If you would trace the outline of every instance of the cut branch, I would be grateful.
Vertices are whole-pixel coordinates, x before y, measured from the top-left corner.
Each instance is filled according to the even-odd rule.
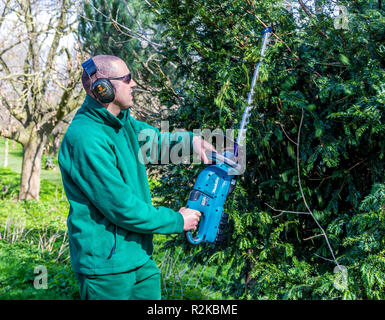
[[[310,215],[310,213],[308,212],[300,212],[296,211],[282,210],[276,209],[270,206],[269,204],[265,203],[266,205],[274,211],[278,212],[282,212],[278,215],[272,217],[274,218],[278,217],[285,213],[290,213],[302,215]]]
[[[318,234],[304,239],[302,240],[306,241],[317,237],[325,236],[322,234]]]
[[[302,199],[305,205],[308,212],[300,212],[284,210],[279,210],[274,208],[267,204],[266,205],[270,207],[273,211],[282,212],[280,214],[273,217],[278,217],[285,213],[289,213],[302,214],[311,215],[316,224],[321,231],[321,234],[316,235],[311,237],[303,240],[308,240],[316,237],[323,236],[331,253],[333,260],[335,264],[339,266],[333,250],[331,246],[328,238],[324,230],[318,221],[315,217],[308,203],[303,190],[301,178],[300,161],[300,141],[302,128],[304,117],[304,110],[302,107],[301,118],[298,131],[296,147],[297,147],[296,157],[297,167],[298,183]]]
[[[300,164],[300,139],[303,122],[304,116],[304,109],[302,108],[301,120],[300,122],[298,134],[297,139],[297,163],[298,181],[301,194],[302,198],[307,209],[310,214],[317,225],[321,231],[326,241],[328,247],[332,255],[333,259],[337,266],[339,265],[335,257],[334,252],[331,246],[328,238],[324,230],[315,217],[307,202],[306,198],[304,194],[301,181]]]

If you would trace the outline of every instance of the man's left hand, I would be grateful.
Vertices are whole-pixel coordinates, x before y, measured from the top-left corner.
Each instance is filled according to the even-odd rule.
[[[209,160],[206,154],[207,151],[217,152],[214,146],[199,136],[194,136],[193,139],[193,149],[199,156],[202,161],[206,164],[210,163],[209,162]]]

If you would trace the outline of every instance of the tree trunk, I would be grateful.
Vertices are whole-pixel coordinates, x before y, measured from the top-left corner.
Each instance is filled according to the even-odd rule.
[[[4,158],[3,167],[7,167],[8,165],[8,156],[9,144],[9,140],[7,137],[5,140],[4,156]]]
[[[19,196],[19,200],[39,200],[40,184],[41,162],[42,155],[44,146],[47,138],[32,135],[29,141],[24,146],[24,150],[22,168],[20,190]]]

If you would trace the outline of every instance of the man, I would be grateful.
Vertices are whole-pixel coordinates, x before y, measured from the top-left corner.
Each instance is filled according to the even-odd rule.
[[[197,211],[183,207],[177,212],[169,208],[152,206],[146,171],[143,162],[138,134],[145,129],[153,129],[155,133],[152,143],[166,142],[170,148],[174,137],[168,133],[159,134],[159,130],[135,119],[130,116],[129,107],[133,105],[132,91],[136,84],[123,60],[117,57],[99,54],[83,63],[82,83],[87,94],[82,106],[73,119],[63,139],[59,154],[59,161],[64,187],[70,206],[67,222],[69,237],[71,264],[79,282],[81,299],[161,299],[160,272],[152,257],[152,242],[153,234],[171,234],[196,229],[201,213]],[[205,151],[210,150],[215,151],[214,147],[199,136],[184,132],[180,141],[184,146],[193,146],[193,150],[198,153],[203,161],[208,162]]]

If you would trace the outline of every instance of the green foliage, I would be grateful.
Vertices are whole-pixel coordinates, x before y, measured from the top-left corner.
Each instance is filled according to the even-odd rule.
[[[77,282],[69,263],[59,263],[52,257],[47,257],[41,258],[39,247],[24,242],[10,243],[0,240],[0,299],[18,299],[39,300],[43,299],[54,300],[79,299]],[[44,266],[47,270],[47,288],[35,289],[34,284],[35,278],[40,275],[39,266]]]
[[[2,189],[0,205],[0,299],[79,299],[77,283],[69,262],[68,241],[65,222],[68,211],[68,204],[61,186],[57,186],[43,179],[41,184],[40,199],[45,201],[17,201],[19,187],[20,175],[8,169],[0,169],[0,184]],[[39,274],[35,272],[35,267],[44,266],[47,270],[47,289],[35,289],[33,284],[35,279]]]
[[[226,285],[217,284],[224,296],[251,299],[383,299],[384,242],[383,189],[385,143],[384,128],[385,76],[385,11],[378,8],[378,0],[338,1],[348,9],[348,29],[336,29],[330,12],[334,11],[335,1],[317,1],[319,11],[309,18],[302,8],[289,12],[282,1],[198,0],[165,1],[151,0],[145,4],[131,1],[137,8],[138,19],[150,30],[160,46],[138,49],[139,41],[117,31],[108,19],[90,6],[86,6],[86,15],[91,21],[83,20],[80,30],[92,54],[109,53],[119,55],[129,63],[142,62],[153,54],[158,58],[148,64],[154,73],[143,71],[143,63],[134,65],[134,69],[145,72],[145,80],[161,88],[156,94],[164,106],[181,105],[169,118],[172,128],[199,129],[236,128],[240,121],[250,87],[252,71],[259,58],[261,35],[264,25],[273,25],[277,37],[272,36],[255,91],[253,111],[247,137],[247,171],[238,181],[236,188],[226,204],[226,211],[230,216],[226,242],[222,246],[207,244],[192,248],[182,237],[172,237],[163,249],[180,248],[191,258],[190,265],[199,264],[217,268],[218,277],[226,273]],[[204,166],[160,166],[161,184],[152,184],[157,201],[176,210],[185,205],[196,177]],[[280,214],[270,208],[299,212],[307,212],[299,184],[299,174],[304,196],[319,223],[325,230],[339,264],[348,268],[347,286],[338,289],[334,263],[324,238],[311,216],[285,212]],[[127,19],[127,11],[116,1],[92,0],[96,8],[104,8],[131,30],[137,30],[133,19]],[[297,170],[297,151],[301,170]],[[302,113],[304,118],[299,132]]]
[[[0,186],[0,196],[2,200],[7,199],[16,199],[18,195],[18,193],[20,189],[20,177],[18,174],[7,168],[1,168],[0,171],[1,175]]]
[[[143,80],[148,81],[149,70],[147,66],[152,64],[151,56],[156,48],[156,44],[159,40],[160,29],[152,23],[153,17],[151,13],[144,10],[146,4],[142,1],[135,0],[126,2],[114,0],[92,0],[84,3],[84,11],[79,17],[79,32],[84,49],[89,52],[92,56],[100,54],[106,54],[118,56],[124,60],[133,74],[137,82]]]
[[[173,75],[173,91],[166,81],[158,95],[164,105],[181,104],[180,108],[169,118],[173,126],[190,130],[201,128],[234,128],[240,122],[250,84],[252,71],[258,59],[263,26],[260,22],[273,25],[278,38],[272,37],[254,97],[255,105],[247,136],[247,171],[239,180],[235,191],[228,200],[226,211],[231,215],[227,242],[222,246],[207,244],[191,248],[182,237],[173,240],[169,246],[179,244],[187,253],[192,252],[197,262],[230,266],[232,286],[225,292],[236,297],[254,299],[383,299],[383,211],[381,207],[369,209],[374,203],[384,201],[381,184],[384,174],[385,137],[384,132],[385,57],[383,51],[385,40],[385,12],[377,7],[378,1],[340,1],[347,7],[349,15],[348,30],[334,28],[332,1],[322,1],[322,10],[310,20],[302,9],[296,17],[285,9],[282,1],[155,1],[150,1],[156,24],[164,26],[160,66],[176,65]],[[194,181],[202,166],[163,167],[162,186],[155,188],[155,193],[164,199],[164,204],[177,209],[185,204]],[[269,206],[282,210],[307,211],[300,191],[297,167],[297,148],[299,148],[301,181],[304,195],[318,221],[325,229],[338,262],[348,269],[348,287],[343,291],[336,289],[334,266],[330,252],[320,230],[310,216],[287,213],[278,216]],[[304,116],[299,146],[297,142],[302,112]]]
[[[163,244],[170,239],[170,236],[160,235],[156,235],[154,239],[154,246],[155,258],[162,275],[162,299],[206,300],[215,299],[225,299],[222,292],[224,287],[228,284],[228,269],[226,266],[219,274],[216,266],[208,266],[208,264],[203,265],[193,261],[193,257],[184,253],[182,248],[173,246],[168,247]]]
[[[66,223],[69,206],[62,185],[57,185],[48,181],[41,180],[40,201],[17,201],[19,187],[20,175],[8,169],[0,169],[0,189],[7,188],[1,192],[0,207],[0,299],[51,300],[79,299],[78,284],[70,264]],[[191,266],[189,262],[190,257],[174,251],[167,251],[159,250],[168,237],[161,235],[154,235],[154,257],[161,270],[162,278],[162,299],[222,299],[220,284],[225,281],[225,275],[215,276],[215,268],[205,268],[199,265]],[[47,288],[35,289],[34,282],[41,273],[41,265],[47,269]],[[149,178],[151,188],[160,184],[155,178]]]

